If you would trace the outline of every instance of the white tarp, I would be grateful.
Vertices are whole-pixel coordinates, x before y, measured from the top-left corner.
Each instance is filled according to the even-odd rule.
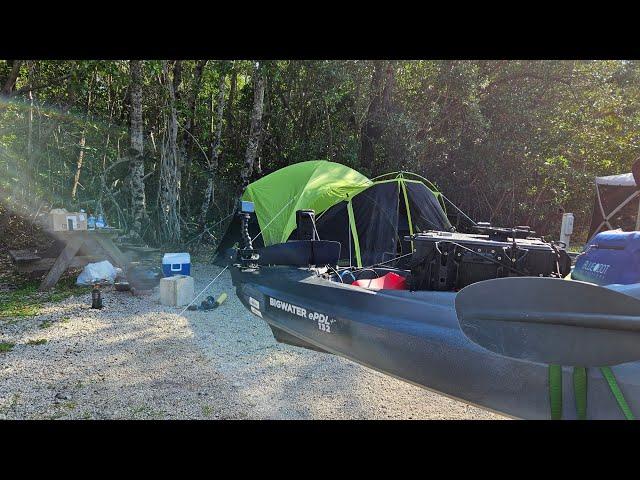
[[[110,262],[105,260],[105,261],[94,263],[90,263],[86,265],[81,273],[78,277],[76,283],[79,285],[92,285],[96,283],[114,283],[116,277],[119,269],[114,268]]]

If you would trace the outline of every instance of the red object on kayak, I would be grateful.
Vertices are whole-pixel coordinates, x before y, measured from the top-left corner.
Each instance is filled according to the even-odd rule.
[[[381,277],[372,279],[363,279],[352,282],[352,285],[374,290],[390,289],[395,290],[403,290],[407,289],[406,284],[406,279],[400,275],[390,272]]]

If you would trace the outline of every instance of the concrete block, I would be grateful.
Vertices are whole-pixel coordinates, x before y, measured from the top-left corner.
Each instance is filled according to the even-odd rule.
[[[170,277],[162,278],[160,282],[160,304],[168,306],[186,306],[194,299],[194,280],[192,276],[179,275],[175,275]]]

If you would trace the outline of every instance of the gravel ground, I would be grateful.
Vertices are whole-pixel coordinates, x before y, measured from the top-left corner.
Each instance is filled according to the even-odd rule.
[[[0,354],[0,419],[309,419],[501,419],[498,415],[402,382],[338,357],[276,343],[266,323],[247,312],[235,296],[229,273],[225,271],[207,293],[215,295],[226,291],[230,297],[218,310],[207,312],[187,312],[181,317],[178,309],[159,305],[157,288],[150,296],[134,297],[127,293],[108,290],[103,293],[105,308],[100,311],[90,309],[90,294],[70,298],[55,305],[48,305],[38,317],[0,321],[0,341],[16,343],[12,351]],[[204,287],[221,269],[212,265],[193,268],[197,291]]]

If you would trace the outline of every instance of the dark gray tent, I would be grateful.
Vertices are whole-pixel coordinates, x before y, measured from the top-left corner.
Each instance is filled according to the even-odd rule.
[[[373,185],[355,196],[348,202],[342,202],[333,206],[317,217],[316,225],[320,239],[341,241],[341,264],[364,266],[388,261],[412,251],[411,242],[404,239],[408,235],[421,231],[430,230],[450,231],[452,227],[444,210],[443,197],[434,187],[430,188],[421,177],[405,172],[386,175],[373,180]]]

